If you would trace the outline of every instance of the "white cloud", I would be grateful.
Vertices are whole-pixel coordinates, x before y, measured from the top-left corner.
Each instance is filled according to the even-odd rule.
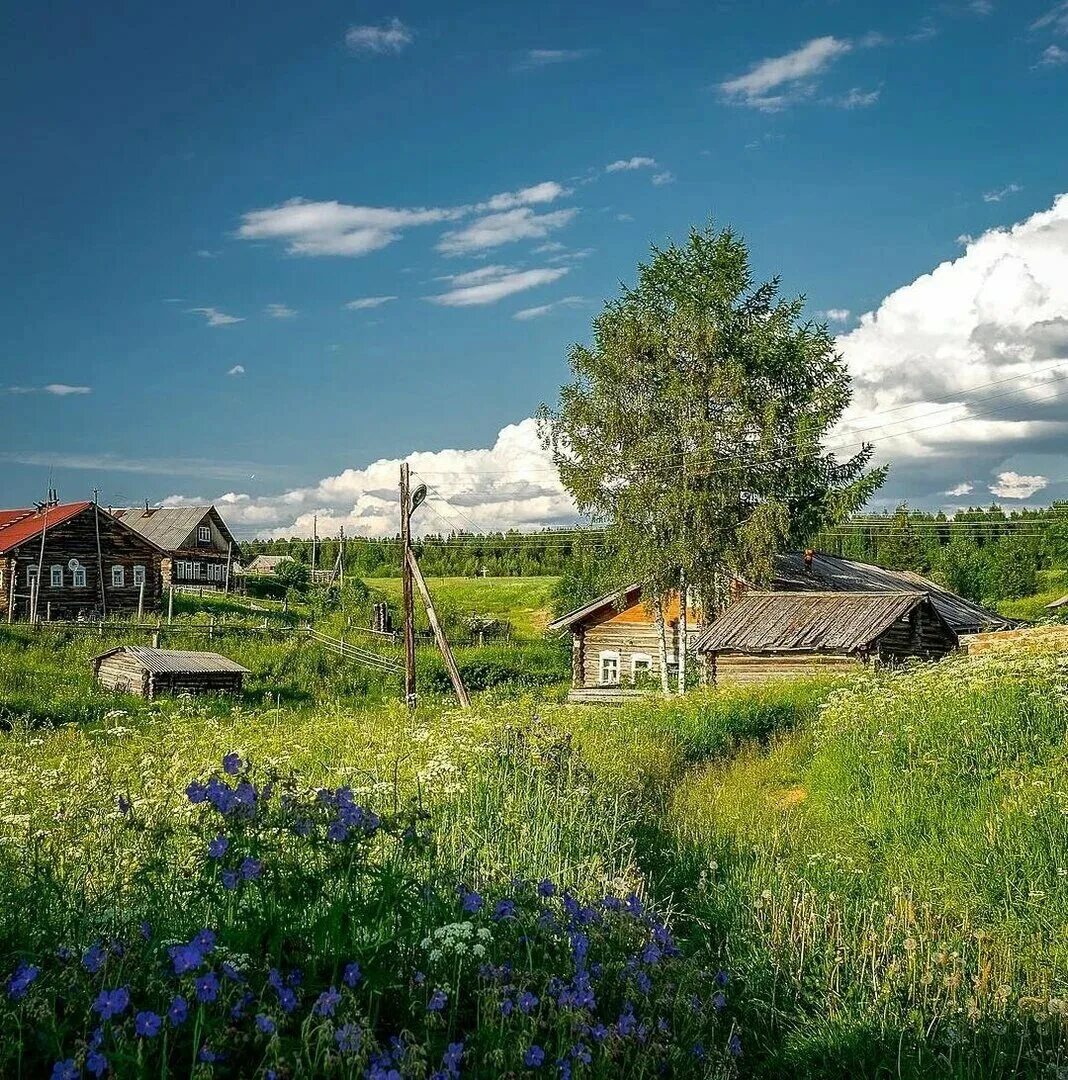
[[[1022,186],[1014,182],[1001,188],[988,191],[983,194],[983,200],[987,203],[996,203],[1001,201],[1005,198],[1022,191]]]
[[[1033,30],[1045,30],[1055,33],[1068,35],[1068,0],[1062,0],[1033,22],[1030,27]]]
[[[557,281],[569,271],[566,267],[521,270],[500,266],[491,266],[453,276],[449,279],[452,286],[446,293],[427,298],[438,304],[453,307],[481,305],[493,303],[511,295],[542,285]]]
[[[539,214],[529,207],[519,207],[515,209],[485,215],[476,219],[461,229],[445,232],[436,248],[444,254],[455,255],[479,251],[524,239],[542,239],[552,232],[569,224],[578,212],[575,208],[565,209]]]
[[[769,111],[777,111],[792,102],[813,93],[815,79],[834,61],[852,49],[850,41],[829,36],[813,39],[792,52],[758,61],[746,74],[719,83],[719,88],[728,102]]]
[[[447,531],[452,524],[456,529],[490,531],[575,522],[576,508],[558,480],[549,452],[543,448],[533,418],[503,428],[490,448],[417,452],[406,457],[417,480],[424,479],[432,486],[428,504],[412,518],[416,533]],[[311,485],[261,497],[232,491],[217,495],[173,495],[162,501],[164,505],[216,503],[229,525],[241,535],[310,536],[316,514],[319,535],[335,535],[343,525],[347,536],[395,536],[398,526],[397,485],[400,459],[383,459],[361,468],[348,468]]]
[[[495,195],[485,202],[477,205],[475,209],[481,212],[488,211],[501,211],[523,206],[548,203],[570,192],[556,181],[546,181],[512,192],[506,192]]]
[[[843,323],[849,320],[851,313],[849,309],[841,308],[831,308],[821,313],[816,314],[821,315],[829,322],[834,322]]]
[[[236,377],[242,376],[245,374],[245,370],[244,366],[240,364],[237,364],[227,371],[227,376]]]
[[[86,395],[92,393],[92,388],[88,386],[59,383],[52,383],[42,386],[11,386],[0,388],[0,392],[13,395],[44,394],[61,397]]]
[[[1036,65],[1038,67],[1056,67],[1068,64],[1068,51],[1055,44],[1051,44],[1045,49]]]
[[[653,168],[657,167],[657,162],[654,158],[642,156],[635,156],[628,159],[620,159],[608,164],[605,168],[605,173],[611,173],[623,171],[632,171],[644,168]]]
[[[999,473],[995,484],[989,485],[989,490],[996,496],[1000,498],[1019,499],[1026,499],[1047,487],[1049,482],[1046,477],[1038,475],[1021,475],[1013,471],[1004,471]]]
[[[674,183],[676,178],[670,170],[665,170],[655,174],[652,178],[652,184],[656,186],[662,186]]]
[[[541,317],[550,313],[554,310],[563,307],[578,307],[585,303],[584,298],[579,296],[569,296],[556,301],[542,305],[519,310],[513,316],[514,320],[527,321]]]
[[[394,17],[378,25],[353,25],[346,31],[345,43],[350,50],[357,53],[398,54],[413,41],[412,31],[399,19]]]
[[[230,315],[223,312],[213,307],[196,307],[187,310],[187,313],[194,313],[203,315],[208,326],[214,327],[238,323],[245,320],[243,318]]]
[[[196,253],[197,256],[201,258],[212,259],[219,257],[220,253],[206,249],[199,249]]]
[[[541,68],[553,65],[578,61],[583,59],[590,55],[590,49],[528,49],[516,64],[517,70],[527,70]]]
[[[962,481],[944,492],[945,496],[958,497],[966,495],[970,493],[974,490],[974,485],[966,481]]]
[[[296,310],[283,303],[271,303],[266,306],[265,310],[266,314],[273,318],[280,319],[285,319],[294,317],[298,314]]]
[[[869,107],[877,103],[881,95],[881,86],[867,91],[857,87],[853,87],[844,95],[832,101],[839,107],[848,110]]]
[[[365,310],[377,308],[383,305],[398,299],[397,295],[387,295],[383,296],[374,296],[355,299],[348,302],[343,305],[345,309],[352,310]]]

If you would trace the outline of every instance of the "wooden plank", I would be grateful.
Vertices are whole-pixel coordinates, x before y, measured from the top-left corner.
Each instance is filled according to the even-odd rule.
[[[462,707],[466,709],[470,708],[470,701],[447,640],[439,625],[430,594],[413,552],[409,549],[406,553],[412,576],[425,604],[429,621],[449,675]]]

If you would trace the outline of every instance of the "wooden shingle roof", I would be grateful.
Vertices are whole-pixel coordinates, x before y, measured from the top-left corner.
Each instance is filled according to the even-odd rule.
[[[248,669],[227,658],[212,652],[165,650],[139,646],[119,646],[93,658],[94,665],[117,653],[122,653],[134,659],[139,666],[152,673],[193,674],[250,673]]]

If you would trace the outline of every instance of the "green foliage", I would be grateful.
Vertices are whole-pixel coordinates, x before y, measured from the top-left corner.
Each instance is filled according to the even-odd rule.
[[[291,559],[286,559],[279,563],[275,569],[273,576],[284,589],[302,592],[307,589],[310,578],[310,571],[306,565]]]

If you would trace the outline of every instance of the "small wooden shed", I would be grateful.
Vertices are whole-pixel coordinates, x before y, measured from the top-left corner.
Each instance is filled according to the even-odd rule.
[[[709,676],[718,683],[758,682],[787,677],[810,676],[855,668],[868,663],[892,663],[914,658],[933,660],[945,655],[957,647],[957,637],[926,592],[870,593],[819,592],[751,593],[731,606],[701,634],[694,647],[706,662]]]
[[[136,694],[151,699],[161,693],[180,694],[238,694],[242,691],[244,677],[249,670],[222,655],[210,652],[167,650],[129,645],[113,648],[91,660],[96,681],[107,689]]]

